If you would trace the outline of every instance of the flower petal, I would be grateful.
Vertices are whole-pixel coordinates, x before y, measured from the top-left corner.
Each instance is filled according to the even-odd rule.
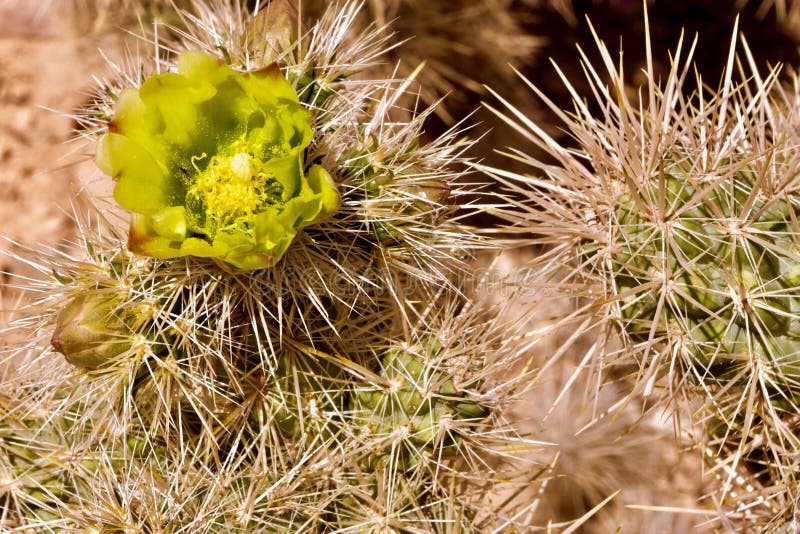
[[[98,166],[118,181],[114,193],[115,200],[124,208],[141,213],[153,213],[168,205],[174,200],[182,196],[182,188],[180,183],[168,179],[166,171],[150,153],[130,138],[119,134],[109,133],[101,142],[96,159]]]
[[[96,164],[116,180],[115,198],[120,205],[132,213],[129,247],[133,252],[161,258],[171,258],[189,255],[210,258],[235,269],[248,270],[271,266],[278,262],[301,229],[337,211],[342,203],[336,184],[322,167],[314,164],[304,176],[304,152],[313,139],[312,118],[276,64],[251,73],[238,73],[219,59],[198,52],[185,52],[179,57],[177,72],[152,75],[138,88],[122,91],[107,135],[100,144]]]

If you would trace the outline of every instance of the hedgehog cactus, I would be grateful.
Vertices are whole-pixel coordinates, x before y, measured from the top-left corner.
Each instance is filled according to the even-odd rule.
[[[0,503],[4,512],[0,520],[0,526],[7,530],[23,529],[36,525],[50,525],[53,529],[66,528],[69,523],[67,516],[71,507],[96,496],[108,469],[123,469],[126,450],[120,442],[108,443],[113,451],[92,450],[83,446],[85,442],[78,421],[81,414],[71,413],[52,418],[58,402],[65,398],[64,392],[54,391],[50,399],[38,398],[39,408],[50,407],[42,410],[19,404],[18,392],[0,391],[0,481]]]

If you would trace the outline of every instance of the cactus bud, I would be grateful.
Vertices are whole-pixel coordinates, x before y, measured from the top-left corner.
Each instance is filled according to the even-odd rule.
[[[71,299],[57,317],[55,329],[51,339],[51,345],[71,364],[87,369],[96,369],[105,365],[132,347],[135,339],[136,330],[142,326],[149,318],[146,312],[139,306],[126,306],[120,303],[118,296],[94,293],[82,293]]]

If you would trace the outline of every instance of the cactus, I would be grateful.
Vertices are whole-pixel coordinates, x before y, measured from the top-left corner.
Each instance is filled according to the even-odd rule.
[[[529,82],[524,80],[564,121],[578,149],[561,146],[532,121],[503,100],[509,112],[495,112],[558,164],[519,154],[515,159],[529,163],[533,176],[483,168],[505,182],[518,207],[496,211],[509,222],[509,230],[552,248],[539,259],[542,270],[552,270],[556,286],[578,291],[585,304],[575,317],[593,316],[593,327],[599,324],[604,352],[595,367],[605,380],[630,380],[636,384],[630,394],[700,403],[699,418],[707,433],[698,439],[728,471],[718,497],[744,524],[760,514],[774,514],[798,495],[794,452],[797,448],[798,368],[797,204],[796,90],[777,84],[775,71],[764,78],[751,60],[752,81],[739,83],[733,78],[734,43],[720,90],[712,95],[700,84],[692,98],[681,96],[687,89],[686,73],[692,56],[683,57],[683,43],[679,44],[669,75],[663,85],[655,79],[649,47],[647,81],[639,105],[624,88],[625,80],[605,46],[597,40],[605,73],[586,60],[587,77],[601,111],[596,112],[568,85],[576,99],[574,115],[562,111]],[[731,491],[744,466],[764,485],[780,487],[766,500],[757,492]],[[555,278],[565,264],[574,267],[568,280]],[[610,75],[611,85],[599,81]]]
[[[266,332],[246,321],[225,326],[226,334],[183,331],[188,295],[201,300],[207,316],[194,309],[193,330],[218,323],[230,312],[219,308],[216,293],[200,298],[200,288],[175,283],[178,273],[167,260],[133,258],[114,240],[92,242],[95,264],[82,266],[81,272],[108,287],[123,279],[136,288],[135,298],[163,303],[139,328],[140,344],[76,373],[55,353],[47,351],[49,372],[36,380],[32,364],[18,382],[29,385],[16,404],[51,414],[56,423],[71,417],[70,436],[76,446],[97,456],[99,482],[80,493],[53,497],[53,512],[42,521],[43,528],[134,528],[148,530],[184,528],[206,531],[241,529],[267,532],[342,531],[367,532],[392,527],[434,532],[482,530],[490,525],[522,526],[515,508],[487,514],[480,499],[485,487],[526,484],[528,464],[515,465],[510,449],[531,447],[503,420],[503,409],[531,384],[528,370],[509,377],[507,368],[526,356],[518,348],[525,338],[485,308],[465,306],[462,298],[447,295],[429,305],[436,311],[417,311],[419,323],[404,325],[409,337],[390,337],[363,348],[351,339],[350,354],[304,347],[271,349]],[[70,306],[80,277],[59,273],[65,295],[51,300]],[[98,265],[109,256],[116,258],[105,282],[98,275]],[[107,500],[116,493],[129,503],[124,512]],[[101,314],[105,329],[118,324],[114,315]],[[147,338],[150,331],[167,332],[158,343]],[[17,517],[18,525],[34,520],[28,511]],[[498,452],[486,481],[490,450]],[[194,281],[201,288],[210,283],[206,273]],[[380,323],[378,330],[385,336],[396,329]],[[58,329],[62,312],[49,317]],[[41,429],[55,424],[41,421]]]
[[[800,355],[796,329],[790,319],[797,310],[797,253],[792,231],[792,197],[768,196],[757,187],[758,174],[747,165],[732,165],[730,171],[721,165],[717,170],[729,178],[722,183],[695,181],[688,177],[697,173],[688,161],[675,165],[666,161],[663,172],[663,210],[658,210],[659,182],[648,184],[638,200],[641,210],[633,199],[622,199],[614,214],[619,224],[616,249],[610,259],[618,292],[629,294],[618,303],[625,330],[635,342],[646,342],[651,334],[660,338],[666,337],[671,322],[687,333],[687,352],[695,361],[698,374],[712,366],[719,375],[730,371],[731,364],[749,354],[756,358],[784,382],[772,386],[790,392],[797,372],[796,357]],[[675,283],[669,299],[658,312],[658,299],[651,294],[638,294],[636,289],[652,281],[654,271],[667,274]],[[661,234],[652,213],[669,212],[670,232]]]
[[[509,326],[494,309],[463,297],[463,279],[470,255],[489,245],[459,219],[478,207],[459,202],[466,191],[454,183],[466,167],[462,152],[470,146],[455,129],[428,143],[422,143],[422,122],[432,109],[415,112],[394,107],[406,85],[393,80],[356,80],[386,45],[382,32],[348,36],[359,9],[355,2],[332,8],[307,31],[279,1],[253,13],[237,0],[193,3],[193,10],[176,13],[183,24],[155,46],[166,54],[150,69],[140,66],[104,83],[81,119],[85,137],[97,146],[97,165],[116,182],[113,202],[101,209],[91,199],[77,221],[80,240],[73,255],[34,249],[28,260],[44,277],[28,288],[40,294],[18,329],[46,331],[50,343],[35,338],[14,351],[21,363],[9,386],[17,391],[13,410],[49,414],[36,423],[44,436],[67,420],[71,447],[89,453],[96,468],[86,485],[49,490],[43,519],[29,506],[12,509],[13,524],[41,529],[225,532],[468,532],[530,528],[529,501],[510,499],[500,508],[490,505],[493,490],[531,483],[524,452],[534,445],[507,422],[504,412],[533,381],[523,348],[529,342],[520,322]],[[53,476],[25,456],[38,486],[47,487]],[[117,220],[130,217],[127,240]]]
[[[485,408],[467,398],[455,388],[452,374],[436,369],[436,359],[441,350],[436,339],[427,339],[417,347],[388,349],[382,360],[380,377],[384,383],[380,388],[362,390],[355,396],[353,409],[364,418],[370,434],[379,438],[386,438],[390,444],[386,452],[388,455],[399,443],[411,448],[397,451],[397,455],[402,467],[409,468],[422,459],[423,454],[435,457],[446,455],[449,450],[457,446],[459,439],[459,426],[469,425],[470,421],[478,425],[489,414]],[[380,455],[369,458],[373,462],[382,460]]]

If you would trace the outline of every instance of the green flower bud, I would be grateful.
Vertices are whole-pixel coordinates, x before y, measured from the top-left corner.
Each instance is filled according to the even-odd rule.
[[[135,253],[160,258],[188,256],[208,257],[242,271],[269,267],[280,259],[300,230],[337,211],[342,200],[330,175],[317,164],[304,172],[303,155],[312,138],[311,117],[298,100],[297,95],[275,64],[259,71],[240,73],[218,60],[199,52],[185,52],[179,58],[177,72],[153,75],[138,88],[121,92],[107,136],[102,140],[97,156],[98,167],[118,181],[113,196],[122,207],[132,212],[129,247]]]
[[[136,332],[149,318],[146,311],[137,306],[123,306],[119,301],[118,295],[111,295],[92,293],[84,293],[72,298],[56,318],[56,327],[51,339],[51,345],[71,364],[88,369],[97,369],[133,347]]]

